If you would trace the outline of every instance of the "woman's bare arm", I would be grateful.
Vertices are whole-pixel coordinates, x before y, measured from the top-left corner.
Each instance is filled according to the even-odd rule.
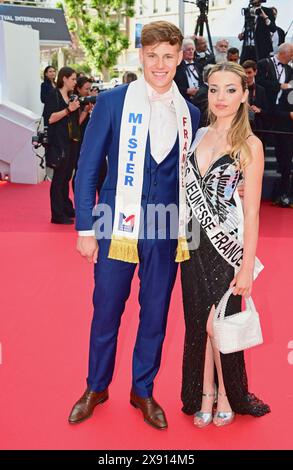
[[[249,136],[248,141],[252,155],[252,160],[244,170],[245,189],[243,201],[244,219],[244,244],[243,261],[240,270],[233,280],[231,286],[235,285],[234,294],[249,296],[251,292],[253,279],[253,274],[258,237],[259,227],[259,215],[262,187],[262,182],[264,167],[264,156],[262,142],[255,136]]]

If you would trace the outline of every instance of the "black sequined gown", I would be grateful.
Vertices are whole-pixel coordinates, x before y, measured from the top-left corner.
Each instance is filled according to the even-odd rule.
[[[183,293],[184,313],[186,330],[184,348],[182,389],[181,396],[183,404],[182,411],[190,415],[201,409],[206,344],[207,340],[206,325],[212,305],[216,306],[228,287],[234,276],[234,268],[224,260],[211,243],[204,230],[200,227],[200,243],[198,248],[190,251],[190,260],[181,263],[181,277]],[[242,240],[243,215],[241,202],[236,188],[242,177],[242,173],[228,154],[220,157],[212,163],[202,178],[200,174],[195,155],[190,160],[209,207],[219,224],[232,234]],[[229,354],[220,354],[224,383],[228,399],[232,410],[237,413],[261,416],[269,412],[270,408],[254,395],[248,392],[248,384],[243,351]],[[232,295],[227,305],[226,316],[241,311],[241,303],[242,297]]]

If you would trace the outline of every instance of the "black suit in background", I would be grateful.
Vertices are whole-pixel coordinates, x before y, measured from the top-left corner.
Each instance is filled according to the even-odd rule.
[[[206,65],[210,64],[214,64],[216,63],[214,55],[210,54],[211,53],[206,52],[204,57],[202,57],[196,52],[195,51],[195,56],[194,58],[195,64],[201,75],[202,78],[203,74],[203,70]]]
[[[272,8],[266,8],[262,6],[262,9],[271,22],[269,26],[267,26],[263,17],[257,16],[256,26],[254,32],[254,36],[255,46],[250,46],[249,30],[245,27],[244,36],[244,40],[243,47],[241,55],[240,63],[242,64],[245,60],[251,59],[257,61],[269,57],[273,50],[271,37],[271,33],[274,33],[277,29],[275,23],[275,19]]]
[[[292,131],[292,122],[290,118],[290,105],[288,101],[288,95],[291,91],[283,90],[283,91],[278,104],[276,104],[277,98],[281,88],[278,79],[274,64],[272,59],[263,59],[258,64],[257,82],[265,88],[269,104],[269,109],[271,120],[271,126],[274,131]],[[275,134],[275,153],[281,175],[281,181],[278,196],[286,195],[288,196],[292,190],[290,187],[291,163],[292,155],[292,136],[288,135],[281,135]],[[285,82],[287,83],[293,80],[293,69],[288,65],[284,65],[285,73]]]
[[[291,100],[288,99],[288,96],[291,92],[293,96],[293,90],[284,90],[278,104],[275,109],[275,129],[280,131],[292,133],[289,135],[282,135],[276,136],[276,157],[278,161],[281,174],[280,195],[284,195],[293,198],[293,180],[291,176],[291,172],[293,152],[293,121],[289,113],[293,112],[293,98],[291,95]]]
[[[42,82],[41,87],[40,98],[42,103],[45,104],[47,100],[51,93],[55,88],[50,79],[45,78],[43,84]]]
[[[258,84],[265,88],[267,98],[270,110],[273,111],[276,105],[277,96],[280,91],[281,86],[278,80],[278,78],[273,60],[270,58],[268,59],[263,59],[258,62],[258,72],[256,78]],[[293,79],[293,72],[292,68],[288,65],[284,65],[285,71],[285,82],[287,83]]]
[[[200,112],[200,117],[199,128],[202,127],[206,127],[208,124],[208,86],[205,82],[199,89],[193,99],[193,104],[199,108]]]
[[[191,102],[193,102],[193,97],[187,94],[187,89],[191,87],[190,86],[188,81],[187,68],[188,66],[185,61],[186,60],[182,60],[182,61],[177,67],[176,73],[174,79],[174,80],[177,85],[180,92],[185,99]],[[203,85],[202,84],[202,78],[197,68],[199,80],[199,86]]]
[[[286,39],[286,35],[285,31],[281,28],[277,26],[277,31],[279,39],[278,44],[279,46],[284,43]]]
[[[263,87],[255,83],[252,86],[248,87],[249,93],[248,101],[251,106],[253,105],[261,109],[260,113],[249,114],[254,118],[250,120],[252,129],[255,131],[259,130],[263,130],[267,128],[267,124],[266,120],[267,120],[268,107],[268,103],[265,90]]]
[[[74,193],[75,191],[75,182],[78,166],[78,162],[81,148],[87,126],[90,120],[90,114],[88,114],[86,118],[82,123],[80,126],[80,136],[78,154],[74,171],[74,175],[72,179],[72,187]],[[98,181],[97,186],[97,191],[99,195],[102,186],[106,177],[108,168],[107,164],[107,160],[105,159],[102,164],[101,168],[100,169]],[[85,106],[86,105],[81,105],[80,108],[80,113],[84,110]]]

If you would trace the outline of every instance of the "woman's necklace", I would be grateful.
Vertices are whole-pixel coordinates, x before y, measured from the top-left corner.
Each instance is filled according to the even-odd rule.
[[[217,158],[215,158],[215,153],[218,148],[218,145],[219,143],[223,138],[229,130],[230,129],[225,129],[219,134],[214,128],[210,127],[209,126],[209,130],[212,130],[216,132],[217,136],[217,137],[214,143],[210,145],[209,146],[209,147],[211,150],[210,158],[209,159],[206,170],[202,176],[202,174],[201,168],[200,170],[198,163],[198,159],[197,161],[198,169],[201,177],[204,178],[205,176],[208,172],[214,162]]]
[[[212,162],[215,156],[215,153],[218,148],[218,146],[219,144],[226,135],[226,133],[230,130],[228,129],[223,129],[220,134],[214,129],[210,127],[210,129],[215,131],[217,136],[216,140],[214,142],[211,147],[211,155],[210,162]]]

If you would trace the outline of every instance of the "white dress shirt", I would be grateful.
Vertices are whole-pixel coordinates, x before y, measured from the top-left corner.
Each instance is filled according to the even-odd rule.
[[[173,86],[168,92],[161,94],[157,93],[147,82],[147,93],[149,97],[151,110],[150,117],[149,131],[150,137],[150,144],[151,154],[155,161],[159,164],[165,159],[172,149],[176,141],[178,131],[176,113],[173,101]],[[80,236],[94,236],[95,234],[94,230],[78,231]]]
[[[173,102],[173,86],[168,92],[161,94],[157,93],[147,82],[147,92],[150,99],[150,103],[151,109],[149,129],[150,139],[151,155],[159,165],[163,161],[170,152],[174,145],[177,137],[177,132],[178,132],[175,108]]]
[[[285,83],[286,79],[285,66],[280,63],[279,62],[277,55],[274,55],[272,58],[272,62],[273,62],[278,80],[280,84],[281,84]],[[276,103],[277,104],[279,104],[279,101],[283,91],[281,88],[277,96]]]
[[[189,61],[185,60],[186,68],[186,73],[188,81],[189,87],[190,88],[198,88],[199,84],[199,77],[198,72],[194,64],[195,63],[190,63]]]
[[[275,53],[277,53],[279,45],[279,33],[277,29],[274,33],[271,33],[272,46],[274,54]]]

